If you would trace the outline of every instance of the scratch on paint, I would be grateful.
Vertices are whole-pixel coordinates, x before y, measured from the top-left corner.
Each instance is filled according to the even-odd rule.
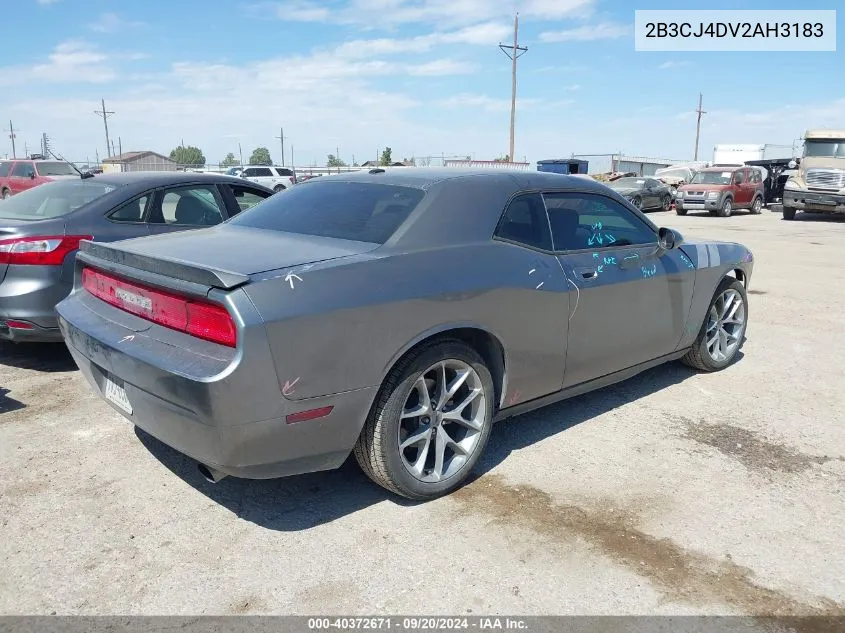
[[[682,261],[686,264],[688,268],[695,268],[694,264],[683,254],[681,254],[680,257],[681,261]]]
[[[580,290],[576,284],[569,279],[566,280],[576,289],[577,296],[576,294],[576,302],[575,307],[569,317],[570,322],[577,310],[580,298]]]
[[[536,271],[536,269],[533,269],[529,270],[528,274],[531,275]]]
[[[540,282],[535,288],[536,289],[540,289],[544,284],[544,282]]]
[[[521,395],[521,391],[518,389],[513,392],[513,393],[509,399],[509,406],[511,406],[515,404]]]
[[[285,281],[289,283],[292,290],[295,286],[294,283],[294,279],[295,279],[301,282],[302,278],[292,272],[289,272],[285,277]]]
[[[301,377],[298,377],[292,381],[286,380],[286,381],[282,389],[282,393],[285,397],[295,394],[295,386],[299,381]]]
[[[129,341],[133,341],[135,337],[134,333],[133,335],[128,335],[118,341],[118,343],[121,343]]]

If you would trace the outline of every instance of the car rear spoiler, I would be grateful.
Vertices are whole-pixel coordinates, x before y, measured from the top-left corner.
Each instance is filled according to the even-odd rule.
[[[195,266],[180,260],[156,258],[142,255],[107,244],[89,241],[81,241],[77,257],[83,262],[96,266],[103,261],[206,286],[229,290],[248,283],[249,277],[243,274],[217,269]]]

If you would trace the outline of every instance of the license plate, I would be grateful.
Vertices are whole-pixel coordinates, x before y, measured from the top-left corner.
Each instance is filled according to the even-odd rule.
[[[110,377],[106,376],[104,394],[106,399],[113,403],[128,414],[132,414],[133,411],[132,406],[126,394],[124,387],[113,380]]]

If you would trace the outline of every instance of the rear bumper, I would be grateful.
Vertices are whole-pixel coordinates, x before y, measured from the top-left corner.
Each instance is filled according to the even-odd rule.
[[[230,350],[231,358],[208,358],[203,354],[192,355],[192,346],[159,339],[188,336],[173,331],[157,332],[158,325],[141,332],[125,327],[90,309],[91,298],[77,292],[59,305],[60,327],[72,356],[95,391],[104,398],[106,376],[122,381],[133,412],[129,414],[107,400],[118,413],[163,443],[201,463],[234,477],[263,479],[336,468],[344,462],[355,443],[376,391],[372,388],[291,402],[282,396],[263,330],[245,334],[239,350]],[[334,407],[329,416],[288,425],[287,414],[330,406]]]
[[[0,338],[17,341],[62,341],[55,309],[56,305],[70,293],[73,284],[62,280],[62,268],[50,266],[10,266],[0,286]],[[10,320],[22,321],[32,325],[32,329],[22,329],[10,328],[4,324]]]
[[[838,194],[784,189],[783,196],[783,205],[789,207],[804,211],[819,213],[845,213],[845,196]]]

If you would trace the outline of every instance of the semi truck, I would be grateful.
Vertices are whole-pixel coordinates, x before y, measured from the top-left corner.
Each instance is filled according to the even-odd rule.
[[[796,170],[784,184],[783,197],[783,219],[793,221],[798,211],[818,213],[839,214],[845,213],[845,129],[811,129],[804,134],[804,150],[802,156],[791,161],[789,166]]]

